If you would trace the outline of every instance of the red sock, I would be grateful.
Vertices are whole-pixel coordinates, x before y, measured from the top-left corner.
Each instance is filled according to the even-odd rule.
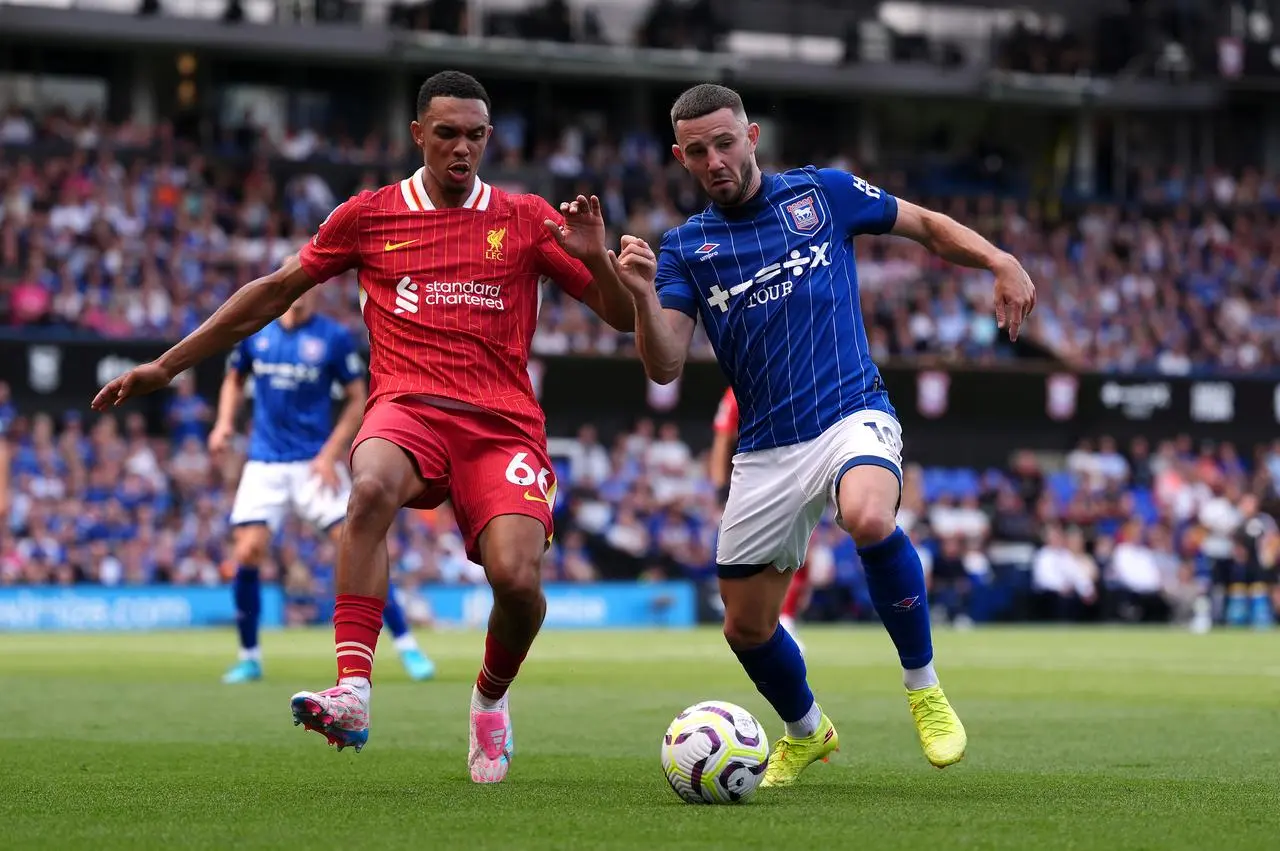
[[[334,615],[335,641],[339,682],[344,677],[363,677],[371,680],[374,654],[381,629],[385,601],[378,598],[347,594],[339,594],[336,599]]]
[[[800,602],[807,587],[807,576],[806,565],[802,564],[795,573],[785,595],[781,612],[782,616],[794,619],[797,616]]]
[[[476,683],[479,693],[490,700],[498,700],[506,693],[517,674],[524,659],[524,654],[514,654],[494,638],[491,634],[486,634],[485,651],[482,667]]]

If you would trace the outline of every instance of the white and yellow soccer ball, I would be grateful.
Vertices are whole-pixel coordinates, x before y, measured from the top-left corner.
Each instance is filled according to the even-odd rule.
[[[686,802],[720,804],[744,802],[753,795],[762,779],[768,762],[769,743],[763,728],[750,712],[737,705],[721,701],[702,701],[687,708],[675,718],[665,733],[661,751],[662,766],[668,782],[679,797]]]

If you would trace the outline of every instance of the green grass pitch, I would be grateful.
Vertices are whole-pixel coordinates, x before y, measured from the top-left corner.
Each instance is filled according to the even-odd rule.
[[[494,788],[471,785],[465,766],[467,700],[483,646],[480,633],[419,634],[441,669],[434,683],[408,683],[385,636],[379,654],[370,743],[362,754],[332,752],[321,737],[292,726],[287,701],[295,690],[328,686],[333,668],[329,630],[266,633],[266,681],[246,686],[223,687],[218,678],[235,653],[230,631],[127,635],[0,635],[0,848],[629,849],[1040,849],[1272,849],[1280,847],[1280,634],[1190,634],[1174,631],[985,629],[936,635],[938,670],[970,734],[969,756],[960,765],[938,772],[924,761],[909,718],[891,645],[879,628],[805,629],[814,690],[841,733],[842,749],[829,764],[813,766],[795,789],[764,791],[741,807],[696,807],[680,803],[660,776],[659,740],[674,713],[700,699],[725,699],[747,706],[775,738],[782,726],[747,681],[716,631],[552,633],[542,635],[512,695],[518,749],[508,781]]]

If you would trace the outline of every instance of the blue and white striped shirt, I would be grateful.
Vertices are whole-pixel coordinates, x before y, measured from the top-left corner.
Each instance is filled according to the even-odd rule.
[[[847,416],[869,408],[894,414],[871,354],[861,312],[853,236],[890,232],[897,218],[896,198],[844,171],[811,167],[762,176],[760,191],[746,204],[732,208],[710,207],[663,235],[655,285],[662,305],[701,319],[721,367],[732,386],[740,407],[739,451],[748,451],[790,445],[813,439]]]
[[[254,401],[252,427],[247,454],[248,460],[272,463],[308,461],[315,457],[326,443],[334,425],[333,385],[342,387],[365,375],[364,363],[356,351],[352,334],[338,321],[316,313],[305,322],[293,328],[286,328],[280,320],[274,321],[239,344],[228,356],[228,368],[253,379]]]

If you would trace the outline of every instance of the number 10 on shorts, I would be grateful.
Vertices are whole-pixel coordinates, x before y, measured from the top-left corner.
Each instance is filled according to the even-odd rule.
[[[553,508],[556,494],[556,484],[552,479],[552,472],[542,467],[536,472],[528,462],[529,452],[516,452],[505,470],[505,476],[508,481],[519,487],[526,488],[524,498],[529,501],[542,502]],[[537,492],[532,490],[536,484]]]
[[[863,424],[872,431],[878,441],[883,445],[900,455],[902,449],[901,444],[897,437],[891,429],[885,428],[874,422],[864,422]]]

